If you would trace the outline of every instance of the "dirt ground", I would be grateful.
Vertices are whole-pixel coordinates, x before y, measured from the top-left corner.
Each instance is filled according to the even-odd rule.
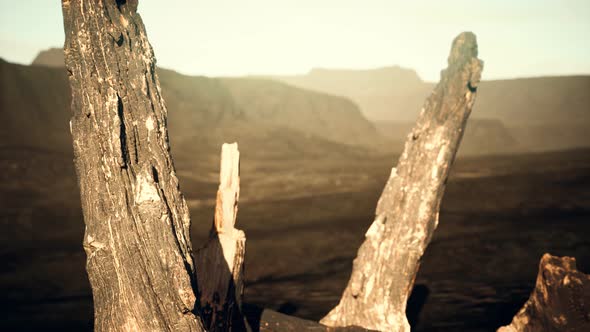
[[[539,260],[544,252],[577,257],[579,270],[590,271],[590,149],[551,153],[460,158],[454,166],[442,206],[439,226],[423,260],[408,307],[408,316],[415,331],[491,331],[508,322],[526,300],[534,285]],[[243,155],[241,200],[237,226],[247,233],[247,245],[245,301],[295,316],[317,320],[336,304],[348,280],[354,256],[372,219],[377,199],[396,157],[375,155],[371,156],[249,159]],[[0,331],[90,331],[92,327],[92,297],[84,268],[85,256],[81,244],[84,230],[71,154],[21,148],[3,148],[0,152],[0,237],[3,245],[0,251],[0,290],[1,296]],[[197,161],[181,157],[176,161],[182,189],[191,207],[194,247],[203,242],[212,220],[217,177],[218,155],[212,154]]]

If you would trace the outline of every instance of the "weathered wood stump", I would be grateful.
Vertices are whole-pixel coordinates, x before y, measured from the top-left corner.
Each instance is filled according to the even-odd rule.
[[[204,247],[198,250],[195,255],[195,263],[197,268],[198,298],[204,325],[208,331],[245,331],[247,327],[241,311],[241,304],[243,292],[243,264],[245,256],[245,246],[246,238],[244,232],[235,228],[235,224],[237,216],[240,184],[239,171],[239,153],[237,143],[222,145],[220,173],[220,183],[217,195],[214,220],[208,242]]]
[[[75,162],[86,229],[83,243],[87,256],[87,270],[93,294],[95,331],[204,331],[196,307],[195,275],[189,231],[190,225],[189,209],[181,192],[170,153],[166,123],[167,113],[155,68],[155,59],[140,16],[136,11],[138,1],[78,1],[62,0],[66,40],[64,46],[65,60],[72,92],[72,117],[70,122],[74,148]]]
[[[558,257],[544,254],[539,264],[539,270],[536,281],[536,285],[529,299],[522,308],[514,317],[510,325],[502,327],[497,332],[581,332],[590,331],[590,275],[577,271],[575,258],[569,257]]]
[[[344,326],[355,325],[382,331],[409,331],[409,325],[405,316],[406,306],[422,256],[438,224],[438,213],[449,171],[460,143],[467,120],[474,103],[483,65],[477,57],[477,46],[475,34],[467,32],[459,35],[453,42],[448,61],[448,68],[441,73],[441,80],[425,103],[414,128],[407,138],[404,150],[396,168],[394,168],[377,205],[375,220],[370,227],[354,261],[352,275],[339,304],[320,322],[330,326]]]

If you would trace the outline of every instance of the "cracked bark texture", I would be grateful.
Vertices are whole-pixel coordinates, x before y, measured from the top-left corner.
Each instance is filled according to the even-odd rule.
[[[454,39],[448,61],[448,68],[441,72],[441,80],[424,104],[416,124],[406,141],[404,149],[397,166],[393,169],[377,205],[375,219],[370,227],[353,263],[352,275],[339,303],[320,323],[330,326],[358,326],[379,331],[410,331],[405,314],[406,306],[422,256],[438,224],[438,214],[447,178],[475,100],[477,87],[480,81],[483,62],[477,58],[477,44],[475,34],[466,31]]]
[[[540,331],[547,332],[577,332],[590,331],[590,276],[576,270],[576,259],[572,257],[558,257],[546,254],[541,259],[535,287],[529,299],[522,308],[514,317],[510,325],[502,327],[497,332],[536,332]]]
[[[72,117],[70,123],[82,205],[86,227],[83,243],[87,256],[87,270],[93,292],[95,331],[203,331],[200,319],[195,309],[195,275],[189,231],[190,223],[189,211],[181,191],[170,154],[166,121],[167,113],[155,69],[155,59],[140,16],[137,12],[137,1],[93,0],[62,0],[62,6],[66,39],[64,47],[65,60],[72,92]]]
[[[197,268],[197,278],[199,290],[198,295],[203,323],[208,331],[246,331],[247,327],[241,309],[243,290],[244,266],[246,237],[243,231],[235,228],[237,216],[240,187],[239,168],[239,152],[237,143],[223,144],[221,153],[220,172],[220,182],[217,194],[214,220],[209,239],[205,246],[197,250],[195,256],[195,264]]]

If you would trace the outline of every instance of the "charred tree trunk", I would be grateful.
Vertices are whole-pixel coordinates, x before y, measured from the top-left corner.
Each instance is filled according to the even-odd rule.
[[[448,68],[442,72],[440,81],[431,95],[426,101],[413,130],[409,135],[396,169],[394,168],[377,205],[376,216],[354,261],[352,275],[339,304],[320,322],[330,326],[342,326],[355,325],[382,331],[410,331],[405,314],[407,300],[412,288],[421,258],[437,226],[439,209],[449,171],[460,143],[467,119],[474,103],[483,65],[477,57],[476,36],[472,33],[461,33],[453,42],[448,61]]]
[[[195,257],[199,290],[199,304],[205,326],[208,331],[247,331],[246,325],[241,309],[241,305],[243,290],[243,264],[245,256],[245,244],[246,240],[244,232],[235,228],[238,206],[240,185],[239,170],[239,153],[237,143],[222,145],[220,176],[220,184],[217,194],[214,220],[209,240],[205,246],[197,251]]]
[[[204,331],[195,309],[195,275],[189,231],[190,224],[189,211],[179,185],[169,150],[166,122],[167,112],[161,93],[155,67],[155,58],[137,9],[137,1],[120,1],[110,0],[84,1],[62,0],[66,39],[64,47],[66,65],[72,92],[72,106],[71,131],[74,145],[75,161],[86,228],[83,244],[87,255],[87,270],[92,288],[95,314],[95,331]]]
[[[500,328],[497,332],[555,332],[566,331],[577,332],[590,331],[590,276],[576,270],[576,260],[571,257],[556,257],[545,253],[540,262],[536,285],[529,299],[522,308],[514,317],[510,325]]]

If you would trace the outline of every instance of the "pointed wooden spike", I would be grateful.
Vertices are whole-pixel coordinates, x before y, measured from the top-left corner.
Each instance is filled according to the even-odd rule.
[[[239,171],[239,152],[237,143],[231,144],[223,144],[221,152],[220,171],[220,182],[218,190],[213,227],[207,244],[196,252],[195,259],[199,292],[199,304],[205,327],[209,331],[245,331],[247,327],[241,311],[241,306],[243,290],[243,264],[245,256],[245,232],[234,228],[237,216],[240,186]]]
[[[461,34],[454,40],[448,60],[448,68],[442,72],[440,82],[426,101],[415,126],[406,141],[404,151],[397,166],[392,172],[378,203],[375,220],[369,229],[354,261],[352,275],[339,304],[320,322],[330,326],[345,326],[354,325],[381,331],[410,331],[405,314],[406,306],[422,256],[438,224],[438,213],[448,175],[460,142],[465,125],[474,103],[483,64],[477,57],[477,46],[475,34],[467,32]]]
[[[240,180],[239,175],[239,152],[237,143],[230,144],[226,143],[222,145],[220,168],[220,182],[217,194],[215,214],[215,228],[218,233],[229,233],[233,232],[236,220],[239,197]]]

